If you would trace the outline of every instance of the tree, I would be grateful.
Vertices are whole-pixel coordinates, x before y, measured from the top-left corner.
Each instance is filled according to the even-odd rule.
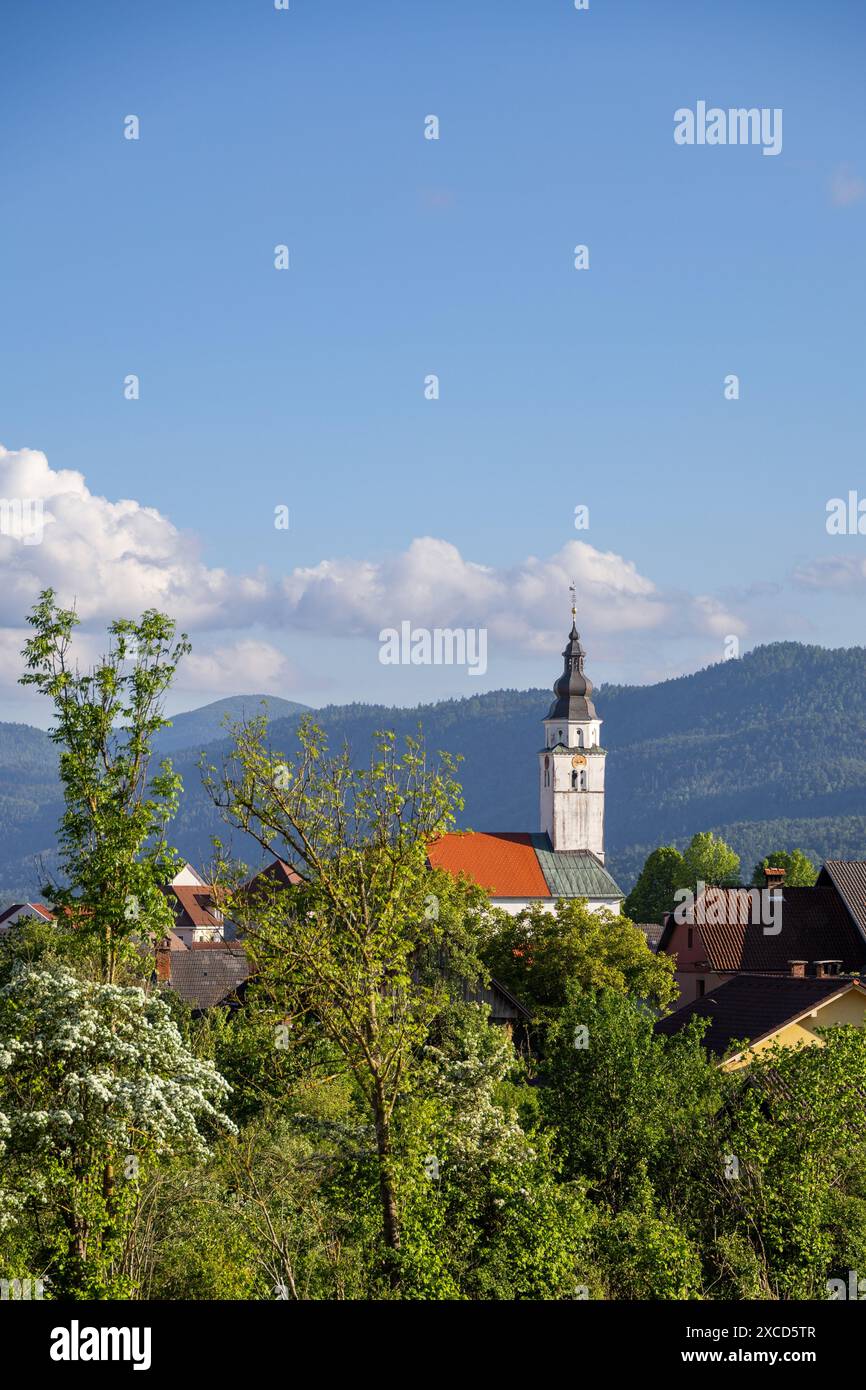
[[[801,850],[796,849],[790,853],[782,851],[773,852],[755,865],[752,877],[752,886],[764,887],[766,880],[765,871],[768,867],[785,868],[784,885],[788,887],[804,886],[809,887],[813,886],[817,877],[817,868]]]
[[[695,890],[699,882],[714,886],[729,885],[738,881],[740,862],[739,857],[721,838],[717,838],[712,832],[699,832],[694,835],[683,855],[682,874],[679,887]]]
[[[747,1068],[732,1075],[733,1090],[717,1127],[716,1156],[706,1169],[705,1248],[720,1272],[720,1297],[823,1299],[828,1296],[828,1278],[841,1277],[846,1287],[848,1271],[864,1259],[863,1171],[866,1154],[866,1113],[862,1104],[866,1071],[866,1032],[859,1028],[842,1026],[818,1031],[824,1046],[787,1047],[777,1044],[754,1057]]]
[[[3,1181],[32,1225],[40,1267],[48,1266],[56,1292],[71,1297],[128,1296],[132,1289],[123,1269],[143,1181],[161,1156],[181,1153],[198,1160],[207,1155],[206,1134],[230,1128],[221,1111],[228,1087],[209,1061],[197,1060],[186,1047],[164,1001],[139,989],[83,980],[62,964],[43,968],[18,961],[0,992],[0,1108],[6,1119]]]
[[[149,775],[154,735],[169,722],[162,716],[163,702],[180,658],[190,649],[185,635],[175,642],[175,623],[155,610],[147,610],[138,621],[118,619],[109,626],[110,648],[91,671],[83,674],[70,663],[70,649],[78,615],[58,607],[53,589],[44,590],[27,620],[35,632],[22,650],[27,670],[20,683],[34,686],[53,702],[55,721],[50,736],[60,748],[60,775],[66,807],[59,829],[60,864],[66,883],[46,886],[43,891],[67,911],[82,940],[97,941],[103,980],[113,982],[119,957],[132,936],[164,935],[174,924],[162,886],[176,866],[176,858],[166,844],[166,829],[177,808],[181,782],[165,760],[151,779]]]
[[[683,855],[674,846],[665,846],[652,851],[646,860],[635,885],[625,901],[623,911],[633,922],[650,923],[661,923],[665,912],[673,911],[675,890],[681,886],[684,874]]]
[[[408,1198],[404,1223],[407,1261],[403,1296],[426,1298],[527,1299],[572,1298],[585,1270],[591,1213],[580,1183],[561,1183],[551,1156],[551,1137],[521,1123],[515,1102],[521,1091],[528,1091],[523,1070],[505,1031],[490,1025],[486,1005],[455,1003],[441,1021],[436,1040],[424,1049],[411,1102],[400,1116],[405,1135]]]
[[[566,1177],[586,1177],[598,1202],[611,1212],[652,1210],[659,1197],[672,1212],[679,1206],[679,1193],[689,1191],[695,1159],[718,1103],[720,1077],[699,1043],[706,1024],[696,1021],[669,1039],[655,1032],[653,1011],[610,988],[591,990],[570,984],[567,1004],[548,1032],[542,1073],[541,1113],[554,1132],[554,1142]]]
[[[552,913],[535,904],[513,915],[500,911],[494,915],[494,929],[484,955],[491,974],[515,993],[541,1020],[551,1017],[566,1004],[568,985],[576,984],[586,988],[607,987],[647,1001],[663,1010],[677,994],[673,958],[653,954],[643,934],[625,917],[606,909],[591,911],[584,900],[559,900]]]
[[[309,719],[302,722],[296,760],[268,748],[265,718],[233,724],[234,750],[221,769],[205,768],[205,782],[227,821],[251,835],[267,853],[291,860],[303,878],[299,885],[267,891],[261,880],[253,897],[235,887],[227,908],[244,926],[249,949],[260,971],[267,973],[280,1004],[275,1019],[287,1046],[318,1030],[332,1043],[354,1082],[374,1127],[383,1238],[392,1279],[397,1282],[400,1229],[398,1156],[394,1152],[394,1112],[410,1089],[413,1062],[460,983],[483,973],[478,951],[483,935],[488,898],[477,887],[427,867],[428,842],[454,824],[454,812],[462,804],[451,758],[429,767],[421,743],[409,737],[401,754],[392,734],[380,734],[368,767],[354,770],[347,751],[330,757],[321,732]]]

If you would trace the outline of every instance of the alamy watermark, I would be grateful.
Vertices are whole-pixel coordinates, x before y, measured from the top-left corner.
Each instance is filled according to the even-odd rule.
[[[847,1282],[839,1277],[826,1280],[826,1285],[829,1301],[847,1300],[858,1301],[866,1299],[866,1279],[858,1278],[857,1271],[849,1270]]]
[[[42,498],[0,498],[0,534],[20,541],[27,546],[41,544],[44,536],[44,506]]]
[[[674,141],[679,145],[761,145],[763,156],[776,156],[782,151],[783,108],[728,108],[708,107],[706,101],[699,100],[694,111],[689,108],[679,108],[674,114]]]
[[[762,925],[764,935],[775,936],[782,931],[783,894],[774,888],[749,888],[717,889],[699,880],[695,890],[687,888],[678,889],[675,894],[674,921],[680,925],[722,925],[732,923],[743,925]]]
[[[434,628],[413,628],[410,621],[404,619],[399,628],[383,628],[379,634],[379,660],[382,664],[401,665],[448,665],[467,666],[469,676],[483,676],[487,669],[487,630],[483,628]]]

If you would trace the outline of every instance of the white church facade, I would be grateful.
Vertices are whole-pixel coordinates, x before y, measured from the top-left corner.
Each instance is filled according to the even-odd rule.
[[[489,892],[493,904],[513,913],[536,903],[551,909],[560,898],[585,898],[591,909],[607,908],[619,914],[624,895],[605,867],[604,825],[606,752],[601,745],[601,721],[592,702],[592,683],[584,672],[585,652],[578,633],[572,608],[572,626],[563,656],[564,670],[553,686],[555,698],[544,720],[544,745],[538,752],[540,830],[531,832],[457,832],[445,835],[428,847],[430,866],[469,877]]]

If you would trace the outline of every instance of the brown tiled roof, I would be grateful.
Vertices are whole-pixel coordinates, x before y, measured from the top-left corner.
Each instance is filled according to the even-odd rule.
[[[854,984],[862,991],[866,1009],[866,993],[859,981],[841,977],[811,978],[753,976],[743,974],[717,987],[709,993],[662,1019],[655,1026],[655,1032],[669,1036],[675,1034],[695,1016],[712,1020],[702,1042],[708,1050],[722,1057],[734,1043],[745,1040],[755,1043],[769,1036],[829,999],[847,992]]]
[[[223,926],[223,918],[215,916],[212,890],[208,887],[199,888],[191,886],[172,885],[168,890],[169,894],[173,894],[182,910],[176,914],[176,921],[178,926],[204,926],[220,928]]]
[[[861,932],[866,940],[866,861],[829,860],[824,863],[818,878],[818,885],[831,884],[836,888]]]
[[[252,877],[247,885],[247,890],[254,890],[258,884],[265,882],[280,886],[295,886],[303,881],[302,877],[291,864],[279,858],[275,858],[269,865]]]
[[[774,935],[768,934],[761,922],[751,923],[747,920],[745,889],[708,888],[695,907],[695,926],[705,946],[709,968],[720,973],[755,971],[789,973],[789,960],[840,960],[843,972],[858,971],[866,967],[866,942],[855,926],[835,888],[796,887],[783,889],[780,931]],[[672,915],[665,926],[658,949],[665,951],[670,941],[675,923]],[[722,922],[711,920],[717,915],[721,916]]]
[[[428,846],[428,859],[432,868],[444,870],[454,875],[462,873],[497,898],[548,899],[551,893],[540,866],[530,833],[448,833]]]
[[[46,921],[54,920],[54,915],[50,909],[40,903],[28,902],[30,903],[13,903],[0,914],[0,924],[16,912],[25,909],[29,909]]]
[[[250,964],[243,949],[225,944],[196,943],[190,951],[170,954],[170,987],[195,1009],[210,1008],[233,999],[239,988],[250,974]]]

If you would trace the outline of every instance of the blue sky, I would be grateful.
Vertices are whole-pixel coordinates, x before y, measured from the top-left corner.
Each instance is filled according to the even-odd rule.
[[[4,217],[0,223],[0,443],[83,475],[86,494],[59,514],[51,546],[15,547],[2,615],[5,653],[13,653],[29,595],[44,581],[77,598],[92,638],[119,605],[169,593],[200,654],[177,697],[179,706],[253,687],[316,703],[357,698],[400,703],[553,680],[568,610],[563,577],[574,567],[593,677],[651,681],[721,659],[724,633],[736,631],[743,647],[783,637],[843,646],[863,642],[864,536],[828,536],[826,501],[866,487],[863,449],[866,11],[860,3],[638,3],[490,0],[365,4],[218,0],[132,6],[95,1],[3,8]],[[489,671],[478,680],[452,668],[382,667],[376,630],[398,620],[491,625]],[[701,99],[711,105],[783,108],[783,151],[775,158],[754,147],[677,147],[672,113]],[[128,545],[98,499],[147,507]],[[0,716],[38,717],[10,686],[0,693]],[[574,244],[590,246],[590,271],[573,270]],[[274,245],[290,246],[291,270],[274,270]],[[590,507],[590,529],[574,531],[574,505]],[[140,376],[141,399],[124,400],[126,374]],[[740,376],[740,400],[724,400],[726,374]],[[424,400],[426,374],[440,376],[440,399]],[[128,113],[141,120],[139,141],[122,138]],[[289,531],[273,528],[276,504],[291,510]],[[424,117],[439,117],[440,140],[424,140]],[[340,566],[333,582],[322,582],[323,562]]]

